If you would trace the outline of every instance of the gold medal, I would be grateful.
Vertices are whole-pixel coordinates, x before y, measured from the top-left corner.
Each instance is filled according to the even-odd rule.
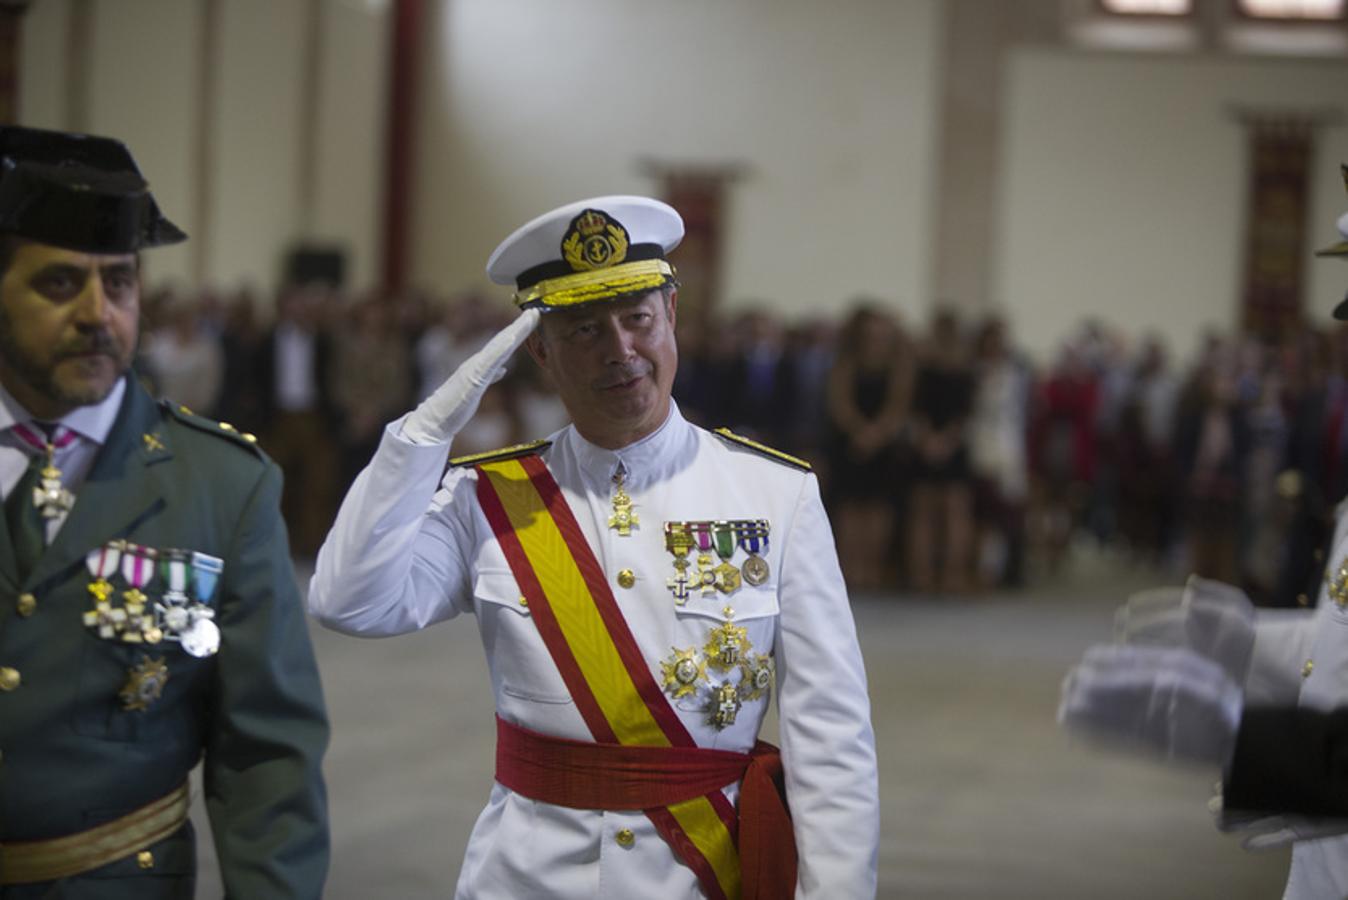
[[[771,687],[775,672],[772,656],[752,654],[741,664],[740,694],[745,701],[755,701],[763,697]]]
[[[677,699],[696,693],[698,682],[705,680],[706,674],[705,662],[700,658],[695,648],[680,650],[674,648],[673,656],[661,663],[665,688],[673,698]]]
[[[51,463],[53,448],[48,444],[48,465],[41,470],[40,475],[41,487],[35,486],[33,490],[33,502],[38,508],[43,518],[48,519],[58,518],[72,508],[75,500],[74,495],[62,486],[62,472]]]
[[[714,691],[710,713],[710,722],[718,731],[734,724],[738,712],[741,706],[741,702],[738,689],[734,684],[725,683],[716,687]]]
[[[765,584],[771,574],[767,561],[759,553],[766,553],[768,548],[769,525],[767,520],[736,521],[735,526],[739,544],[749,556],[740,568],[744,581],[753,586]]]
[[[107,639],[113,639],[126,628],[127,614],[125,610],[119,607],[114,607],[105,599],[96,601],[95,608],[84,613],[83,620],[85,625],[97,631],[100,638]]]
[[[156,659],[143,658],[139,665],[128,671],[128,680],[119,692],[119,697],[122,701],[124,709],[130,711],[143,711],[160,698],[169,675],[165,660],[163,657]]]
[[[704,651],[708,663],[711,667],[720,671],[727,671],[737,666],[746,652],[751,649],[748,640],[747,629],[736,625],[730,620],[711,630]]]
[[[714,583],[717,590],[728,594],[738,589],[741,585],[741,570],[729,562],[723,562],[714,569]]]
[[[735,550],[735,532],[731,522],[719,521],[712,524],[715,549],[721,561],[714,571],[716,589],[722,593],[729,594],[740,588],[742,580],[740,570],[730,562]]]
[[[750,555],[740,568],[744,581],[753,586],[760,586],[768,580],[770,572],[768,564],[762,557],[755,555]]]
[[[632,510],[633,504],[624,487],[625,469],[620,465],[613,478],[615,490],[612,500],[613,512],[609,519],[609,527],[617,531],[620,536],[630,536],[632,528],[639,526],[639,519]]]
[[[677,605],[682,606],[688,601],[689,592],[688,570],[690,566],[688,556],[694,545],[693,537],[689,534],[687,523],[665,522],[665,537],[666,547],[674,556],[675,575],[667,580],[667,585],[673,594]]]

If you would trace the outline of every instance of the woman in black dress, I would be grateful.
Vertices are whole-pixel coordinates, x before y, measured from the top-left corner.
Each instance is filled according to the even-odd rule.
[[[829,377],[826,406],[829,496],[841,565],[852,590],[875,590],[886,586],[895,532],[897,491],[901,486],[901,439],[907,413],[911,384],[910,354],[900,328],[890,315],[871,305],[857,306],[840,333],[834,364]]]

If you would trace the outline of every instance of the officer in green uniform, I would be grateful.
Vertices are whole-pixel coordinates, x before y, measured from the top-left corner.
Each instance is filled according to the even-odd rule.
[[[202,760],[205,802],[229,898],[319,898],[329,861],[326,801],[320,766],[329,733],[323,699],[278,508],[282,477],[249,436],[149,397],[129,371],[139,328],[139,251],[186,238],[160,213],[125,146],[106,138],[0,127],[0,486],[6,498],[0,533],[0,900],[39,898],[191,898],[195,879],[195,838],[188,818],[187,774]]]

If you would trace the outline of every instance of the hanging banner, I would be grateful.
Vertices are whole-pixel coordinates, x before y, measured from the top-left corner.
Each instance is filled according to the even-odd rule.
[[[1249,178],[1241,319],[1242,329],[1271,341],[1297,330],[1303,318],[1303,273],[1308,257],[1306,225],[1313,142],[1313,121],[1299,117],[1245,117],[1249,142]]]

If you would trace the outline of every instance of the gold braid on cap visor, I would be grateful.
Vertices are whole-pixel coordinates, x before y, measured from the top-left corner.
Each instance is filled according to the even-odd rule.
[[[603,269],[571,274],[541,281],[515,294],[514,301],[517,306],[568,307],[634,293],[654,290],[674,280],[676,270],[664,259],[653,259],[621,264]]]

